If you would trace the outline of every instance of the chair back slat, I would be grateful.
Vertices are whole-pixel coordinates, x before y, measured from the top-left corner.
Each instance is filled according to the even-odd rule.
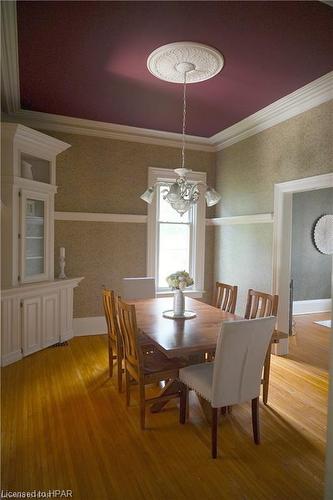
[[[277,316],[278,304],[278,295],[272,295],[262,292],[251,289],[249,289],[248,294],[245,315],[245,319],[252,319],[265,317],[272,316]]]
[[[228,321],[224,322],[218,339],[216,348],[213,372],[212,397],[212,407],[222,407],[240,403],[259,397],[263,364],[273,334],[276,318],[272,316],[252,320]]]
[[[108,289],[103,289],[103,304],[106,322],[107,324],[108,334],[111,340],[116,343],[119,341],[119,331],[117,319],[115,300],[115,296],[113,291]]]
[[[216,282],[215,293],[213,304],[216,307],[220,309],[231,313],[235,312],[237,296],[238,287],[224,283]]]
[[[140,351],[138,343],[138,332],[135,307],[133,304],[128,304],[124,302],[118,297],[117,303],[120,331],[122,337],[124,348],[125,363],[129,364],[129,367],[133,369],[137,373],[139,373],[141,368],[141,360]]]

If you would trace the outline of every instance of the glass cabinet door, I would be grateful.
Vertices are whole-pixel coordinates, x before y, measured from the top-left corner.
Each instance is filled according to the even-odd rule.
[[[41,281],[46,279],[47,273],[46,251],[47,241],[47,227],[48,201],[42,193],[35,196],[31,193],[24,192],[22,196],[21,222],[22,226],[21,237],[21,282]]]
[[[44,209],[45,201],[26,198],[26,205],[25,230],[25,268],[27,277],[36,275],[37,274],[43,274],[45,270],[44,241],[44,227],[45,223],[44,219],[45,207]]]

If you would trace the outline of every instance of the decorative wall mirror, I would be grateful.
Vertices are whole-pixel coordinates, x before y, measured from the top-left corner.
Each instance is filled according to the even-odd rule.
[[[328,255],[333,254],[333,215],[325,215],[320,217],[317,222],[314,229],[314,240],[316,248],[322,253]]]

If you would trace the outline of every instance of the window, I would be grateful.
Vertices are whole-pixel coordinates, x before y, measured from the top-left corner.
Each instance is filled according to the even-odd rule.
[[[148,209],[148,259],[147,272],[149,276],[155,276],[158,293],[169,292],[169,288],[166,281],[166,277],[175,271],[186,270],[194,279],[193,293],[203,291],[204,271],[205,225],[205,210],[204,197],[200,196],[200,201],[181,217],[163,198],[163,189],[175,179],[174,171],[167,169],[149,168],[149,186],[158,181],[164,182],[156,190],[156,194],[153,202]],[[206,182],[206,173],[193,172],[189,180]]]

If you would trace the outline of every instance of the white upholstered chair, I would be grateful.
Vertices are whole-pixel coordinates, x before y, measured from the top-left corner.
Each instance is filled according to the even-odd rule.
[[[128,300],[141,299],[154,298],[156,294],[155,289],[155,278],[151,277],[141,277],[137,278],[123,278],[123,291],[122,296],[125,301]]]
[[[183,385],[182,390],[180,409],[180,422],[185,424],[186,414],[187,394],[188,388],[195,390],[198,394],[211,403],[212,411],[212,457],[217,458],[217,437],[218,409],[252,400],[252,420],[254,440],[257,445],[260,441],[259,424],[259,399],[262,370],[267,350],[273,334],[276,317],[268,317],[256,319],[224,322],[217,343],[214,362],[194,365],[183,368],[179,371],[179,378]]]

